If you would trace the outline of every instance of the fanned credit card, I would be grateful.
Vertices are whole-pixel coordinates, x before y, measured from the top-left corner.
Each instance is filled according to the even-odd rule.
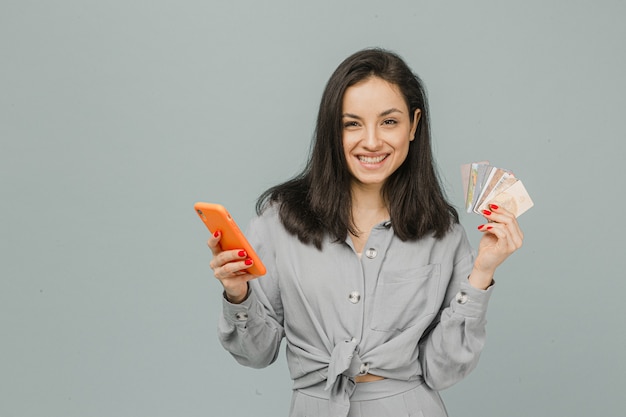
[[[492,165],[487,161],[483,161],[465,164],[461,166],[461,173],[464,189],[464,207],[467,213],[482,214],[482,210],[489,210],[489,204],[495,204],[506,209],[518,217],[532,207],[534,204],[523,184],[510,170],[499,168]]]

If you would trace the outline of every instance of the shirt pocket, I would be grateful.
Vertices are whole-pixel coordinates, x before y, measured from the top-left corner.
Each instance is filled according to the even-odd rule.
[[[440,278],[440,264],[431,264],[409,269],[382,271],[374,296],[373,311],[372,315],[371,328],[378,331],[401,331],[414,325],[422,320],[435,314],[438,309]]]

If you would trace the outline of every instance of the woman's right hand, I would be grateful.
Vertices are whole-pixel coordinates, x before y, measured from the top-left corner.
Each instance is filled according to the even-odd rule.
[[[223,251],[220,246],[221,232],[217,230],[207,242],[213,254],[213,258],[209,264],[214,273],[215,277],[220,281],[224,288],[228,301],[234,304],[238,304],[242,302],[246,299],[248,292],[248,281],[258,277],[247,272],[247,270],[253,263],[252,259],[248,258],[246,252],[240,249]]]

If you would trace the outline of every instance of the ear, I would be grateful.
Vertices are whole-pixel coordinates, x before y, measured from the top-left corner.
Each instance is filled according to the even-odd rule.
[[[421,109],[417,108],[414,113],[413,118],[413,120],[410,133],[410,141],[412,141],[415,139],[415,135],[421,116]]]

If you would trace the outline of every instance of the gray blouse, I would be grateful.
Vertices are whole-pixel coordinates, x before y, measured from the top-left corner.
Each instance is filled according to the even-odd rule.
[[[441,390],[460,380],[475,367],[485,341],[486,310],[493,286],[484,291],[472,287],[467,279],[473,267],[474,253],[461,226],[456,224],[441,240],[430,237],[404,242],[395,235],[390,221],[376,225],[371,232],[361,257],[357,256],[350,238],[340,243],[325,239],[322,250],[302,243],[282,227],[276,207],[271,207],[251,222],[247,236],[268,270],[266,275],[250,282],[250,294],[242,304],[234,305],[223,299],[223,311],[218,330],[220,342],[240,364],[256,368],[265,367],[275,361],[283,336],[287,341],[287,361],[295,389],[304,389],[325,382],[325,388],[332,405],[347,411],[356,375],[369,373],[398,380],[423,380],[432,389]]]

